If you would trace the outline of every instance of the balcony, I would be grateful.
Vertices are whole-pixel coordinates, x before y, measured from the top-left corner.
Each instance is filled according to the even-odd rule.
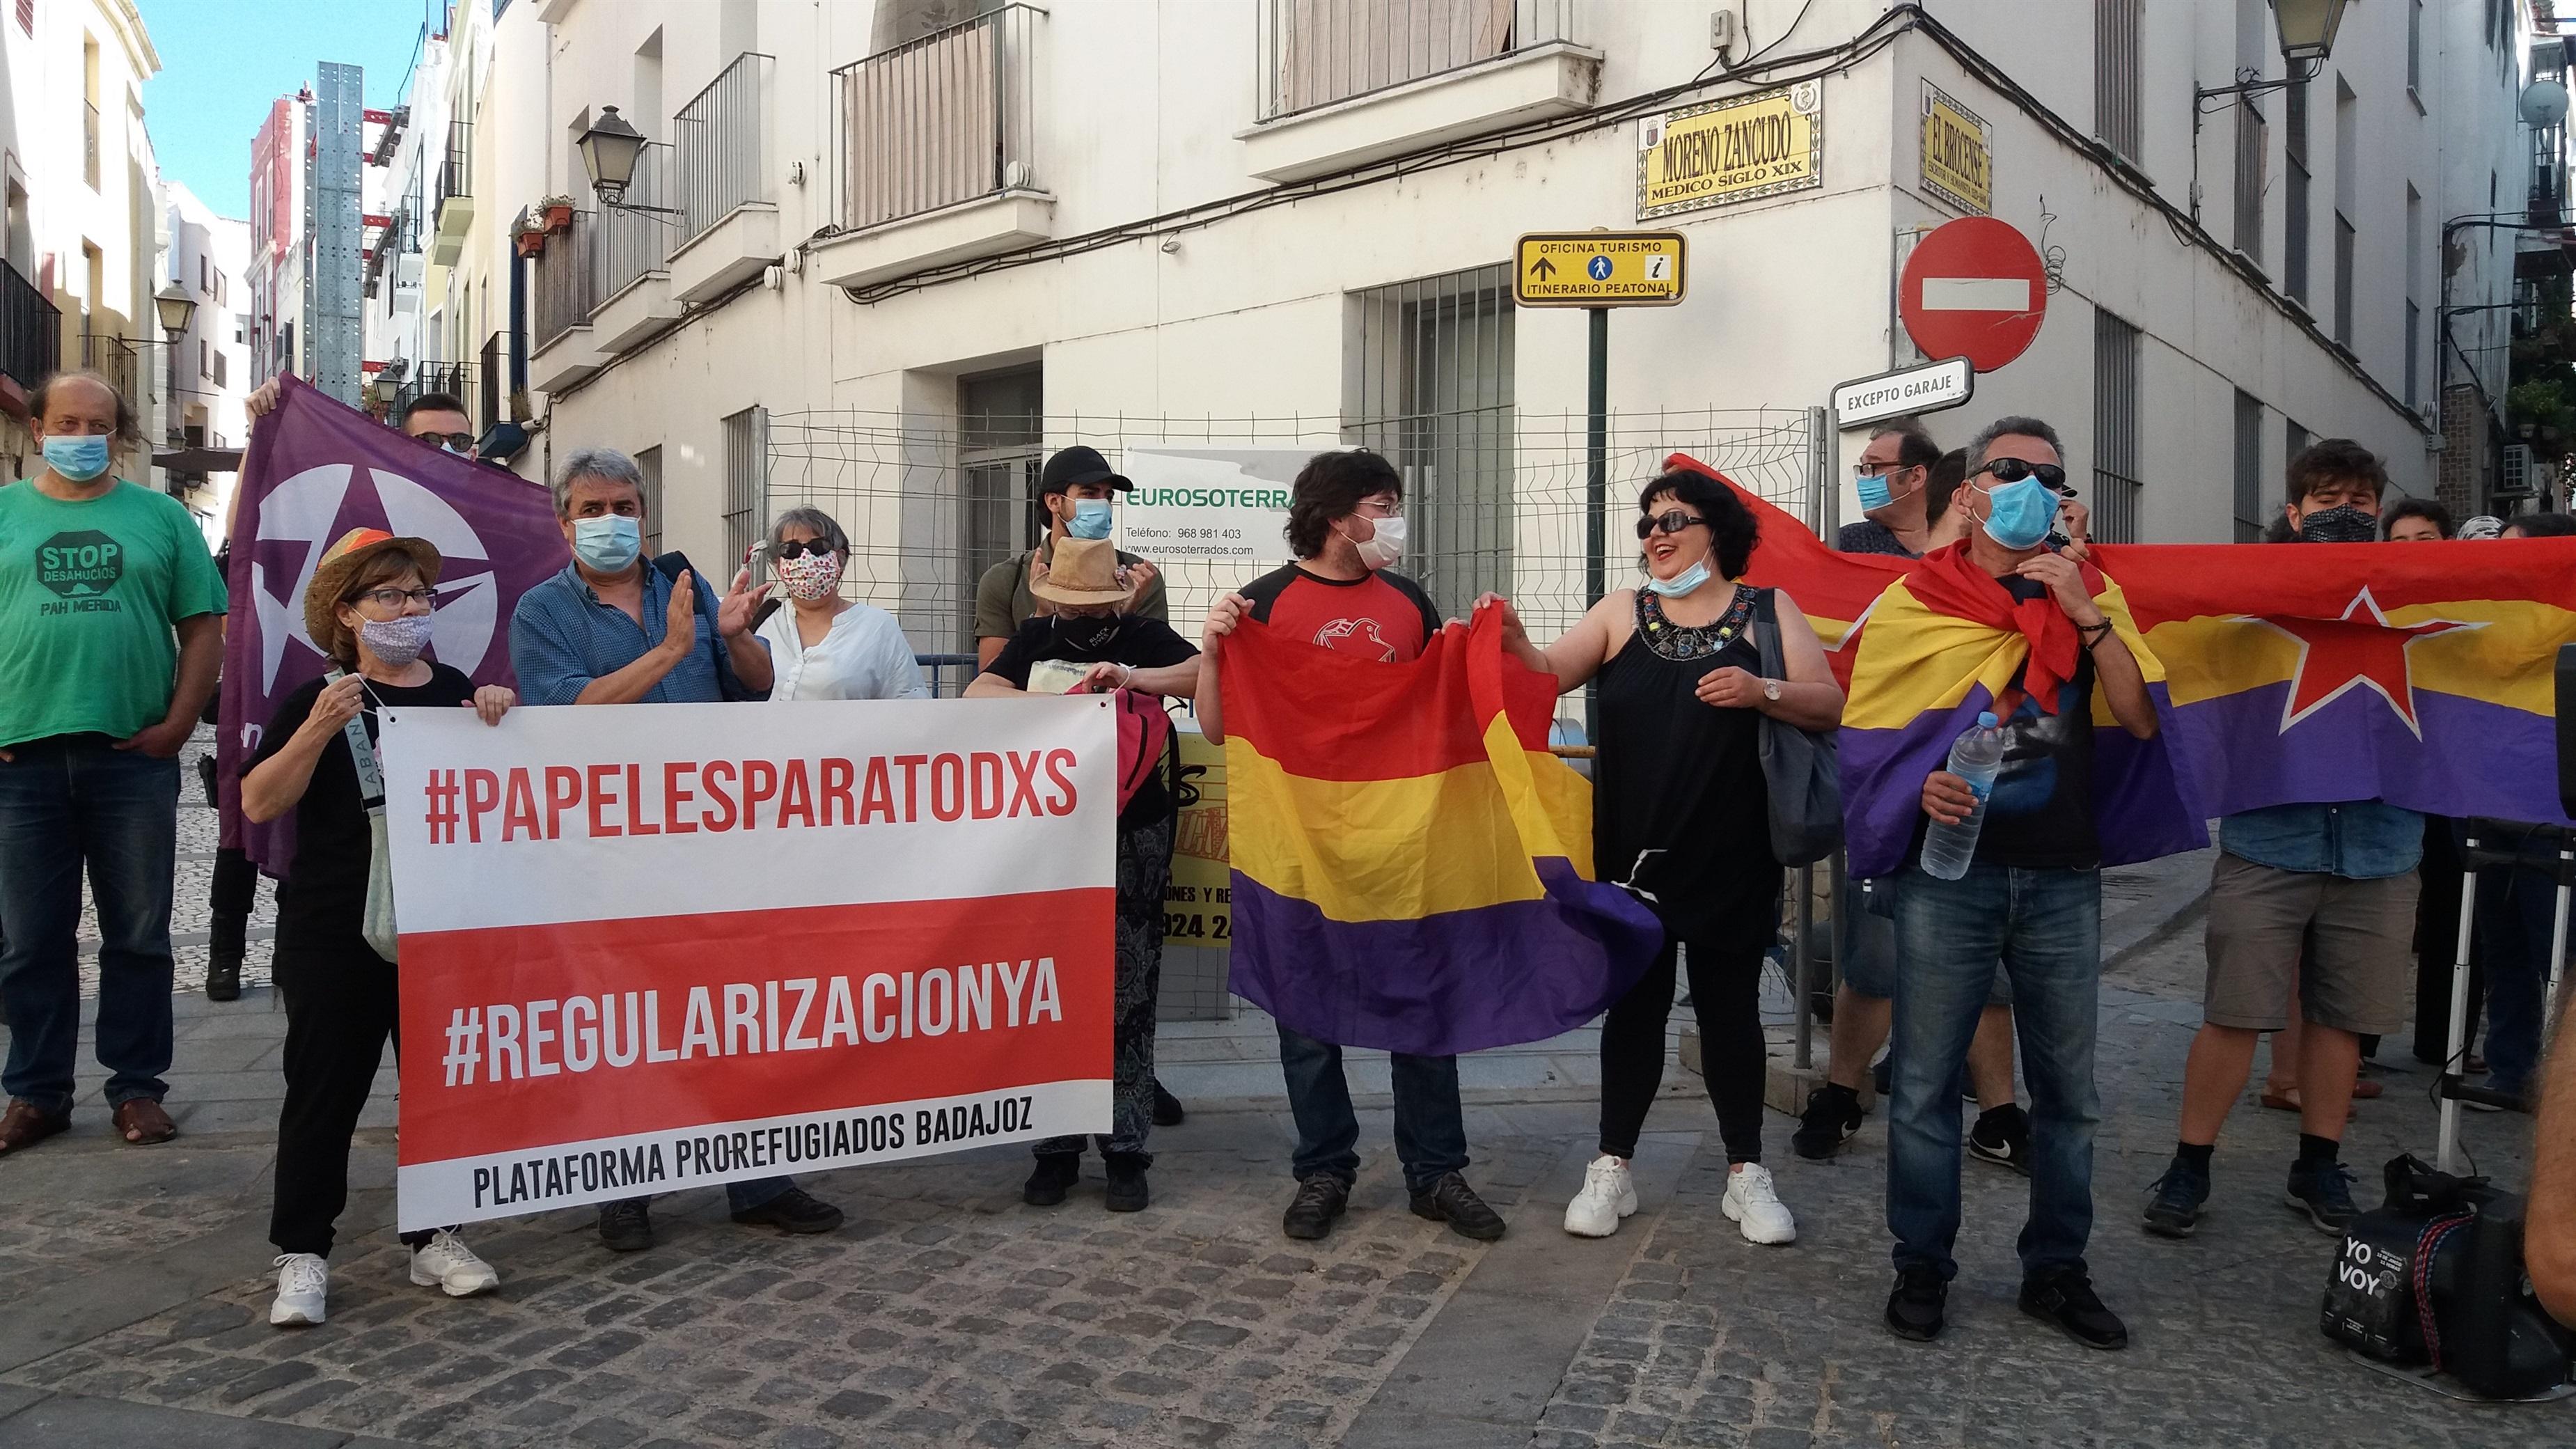
[[[435,229],[427,257],[431,266],[452,266],[460,255],[463,241],[475,218],[475,204],[472,189],[472,124],[460,119],[451,122],[434,205]]]
[[[1602,56],[1573,42],[1575,0],[1262,0],[1257,50],[1260,123],[1239,133],[1252,174],[1280,183],[1308,179],[1531,121],[1588,109],[1597,96]]]
[[[603,272],[599,298],[590,318],[596,347],[618,353],[643,341],[683,314],[682,304],[672,294],[666,256],[677,235],[670,218],[653,212],[604,208],[598,215]],[[670,207],[672,194],[673,147],[650,143],[642,149],[623,200],[633,207]]]
[[[785,255],[771,174],[771,56],[745,51],[675,115],[673,127],[681,241],[669,257],[669,286],[682,302],[705,302],[756,276]]]
[[[550,237],[532,265],[532,323],[529,385],[550,392],[579,381],[606,364],[606,356],[595,347],[590,319],[598,301],[603,269],[596,213],[576,210],[569,231]]]
[[[475,395],[475,367],[469,362],[423,362],[413,364],[403,379],[392,385],[389,396],[388,418],[398,419],[414,400],[427,395],[438,394],[458,399],[461,411]]]
[[[61,351],[59,311],[37,286],[4,262],[0,262],[0,404],[23,416],[27,392],[58,366]]]
[[[1052,237],[1054,199],[1041,188],[1033,142],[1042,11],[1029,5],[1011,5],[837,71],[845,234],[814,249],[823,282],[858,287],[954,262],[1016,250]]]
[[[82,366],[103,375],[138,415],[144,412],[144,400],[137,389],[140,375],[139,351],[130,341],[111,335],[92,333],[82,336]]]

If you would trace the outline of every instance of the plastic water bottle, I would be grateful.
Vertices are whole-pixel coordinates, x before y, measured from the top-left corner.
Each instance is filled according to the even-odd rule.
[[[1963,732],[1949,753],[1946,769],[1967,781],[1975,796],[1975,803],[1966,819],[1953,825],[1934,820],[1927,827],[1921,856],[1923,869],[1936,879],[1955,880],[1963,877],[1972,861],[1991,789],[2002,761],[2003,737],[1995,714],[1981,711],[1976,725]]]

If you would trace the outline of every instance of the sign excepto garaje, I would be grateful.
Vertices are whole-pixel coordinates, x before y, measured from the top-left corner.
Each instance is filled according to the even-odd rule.
[[[1821,83],[1810,79],[1789,87],[1721,99],[1644,118],[1640,122],[1637,173],[1637,216],[1639,221],[1823,186]]]
[[[1677,304],[1684,298],[1686,279],[1686,243],[1680,232],[1537,232],[1521,236],[1516,247],[1514,298],[1522,306],[1592,307]]]
[[[1908,416],[1960,406],[1973,396],[1974,373],[1966,359],[1956,357],[1842,383],[1833,390],[1833,408],[1839,427],[1850,428],[1896,416]]]
[[[1983,119],[1927,80],[1923,84],[1923,117],[1920,136],[1920,176],[1924,189],[1966,212],[1983,216],[1991,211],[1992,183],[1991,129]]]

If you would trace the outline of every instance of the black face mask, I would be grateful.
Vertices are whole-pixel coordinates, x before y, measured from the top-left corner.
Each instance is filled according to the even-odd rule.
[[[2378,521],[2374,516],[2352,505],[2339,505],[2304,515],[2300,521],[2298,532],[2299,541],[2318,543],[2359,543],[2375,541],[2378,535]]]
[[[1096,653],[1105,650],[1116,638],[1122,622],[1118,616],[1072,616],[1058,615],[1053,618],[1054,630],[1060,642],[1079,652]]]

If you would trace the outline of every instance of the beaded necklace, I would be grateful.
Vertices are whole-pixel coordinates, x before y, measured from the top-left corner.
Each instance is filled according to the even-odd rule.
[[[1648,589],[1638,589],[1639,628],[1650,649],[1663,659],[1682,662],[1715,654],[1743,635],[1750,622],[1753,589],[1738,583],[1734,597],[1725,613],[1711,625],[1693,626],[1677,624],[1665,616],[1660,597]]]

